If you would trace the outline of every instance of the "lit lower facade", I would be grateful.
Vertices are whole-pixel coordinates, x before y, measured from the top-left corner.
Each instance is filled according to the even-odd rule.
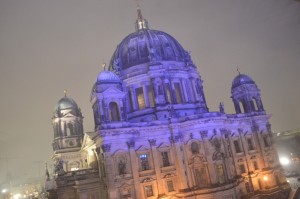
[[[107,70],[100,72],[92,89],[91,100],[94,116],[95,132],[83,133],[82,120],[80,110],[74,100],[66,96],[59,101],[53,119],[53,124],[55,137],[53,146],[54,152],[53,158],[56,163],[56,182],[58,198],[108,198],[112,199],[127,198],[186,198],[209,199],[237,199],[242,197],[273,198],[287,198],[290,189],[283,175],[274,146],[269,117],[264,110],[259,89],[251,77],[239,73],[232,82],[231,95],[236,113],[227,115],[221,103],[219,112],[210,112],[206,104],[201,77],[189,54],[173,37],[161,31],[151,30],[138,8],[138,18],[136,22],[136,31],[128,36],[118,45]],[[68,179],[68,184],[64,183]]]

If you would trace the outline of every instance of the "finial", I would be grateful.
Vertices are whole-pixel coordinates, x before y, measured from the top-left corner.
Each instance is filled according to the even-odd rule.
[[[148,24],[147,20],[143,18],[140,6],[140,0],[134,0],[136,1],[137,9],[137,13],[138,17],[135,24],[136,26],[136,30],[148,29]]]
[[[64,96],[67,97],[67,89],[64,89]]]
[[[239,74],[240,75],[241,74],[240,71],[239,67],[237,65],[237,71]]]
[[[103,62],[102,65],[104,71],[106,71],[106,63]]]

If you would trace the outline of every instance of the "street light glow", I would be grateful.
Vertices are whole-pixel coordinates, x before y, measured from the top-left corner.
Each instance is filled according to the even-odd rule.
[[[7,191],[7,189],[3,189],[2,192],[2,193],[6,193]]]
[[[282,165],[289,165],[290,164],[290,160],[286,157],[280,157],[279,160]]]

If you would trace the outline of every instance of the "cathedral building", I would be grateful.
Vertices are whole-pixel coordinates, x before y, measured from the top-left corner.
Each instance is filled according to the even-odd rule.
[[[219,112],[210,112],[206,103],[201,76],[190,55],[175,38],[162,31],[150,29],[146,20],[138,7],[138,17],[136,21],[136,30],[123,39],[116,49],[107,68],[98,74],[96,82],[93,86],[90,99],[94,115],[95,131],[83,133],[83,117],[79,108],[75,101],[66,95],[58,101],[52,121],[54,131],[53,152],[53,160],[56,165],[55,174],[53,178],[48,175],[46,185],[51,198],[70,199],[144,199],[164,198],[173,199],[177,198],[194,199],[288,198],[290,188],[282,172],[274,145],[271,128],[269,121],[270,117],[264,109],[259,88],[251,77],[240,73],[232,80],[231,95],[235,109],[235,114],[226,114],[221,103]]]

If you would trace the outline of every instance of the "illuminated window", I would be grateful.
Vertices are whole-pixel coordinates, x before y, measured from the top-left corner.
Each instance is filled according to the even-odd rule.
[[[234,143],[233,141],[236,153],[241,153],[242,152],[241,149],[240,144],[238,140],[234,140]]]
[[[145,196],[148,197],[149,197],[153,196],[153,192],[152,185],[148,185],[144,187],[145,192]]]
[[[168,182],[167,180],[167,184],[168,192],[171,192],[175,190],[174,188],[173,181],[169,180]]]
[[[178,103],[182,103],[182,97],[180,88],[180,84],[178,83],[174,83],[175,90],[176,102]]]
[[[139,156],[141,168],[142,171],[149,170],[149,169],[148,154],[143,154],[139,155]]]
[[[168,156],[168,152],[161,152],[162,157],[163,167],[171,166],[170,165]]]
[[[138,103],[139,109],[145,109],[146,105],[145,104],[145,100],[144,96],[143,89],[142,87],[139,88],[138,89],[137,87],[136,92]]]
[[[253,97],[252,100],[254,110],[257,111],[259,110],[258,107],[256,99]]]
[[[254,147],[252,138],[247,138],[246,141],[247,139],[248,149],[249,150],[254,150],[255,148]]]

